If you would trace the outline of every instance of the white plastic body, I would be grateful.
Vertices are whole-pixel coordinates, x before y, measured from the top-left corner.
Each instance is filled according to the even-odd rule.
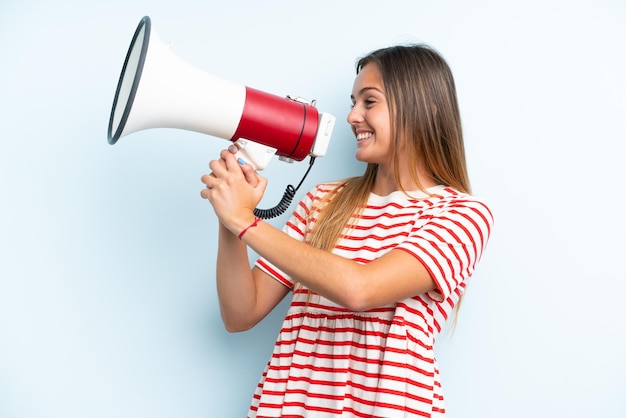
[[[315,141],[311,151],[310,155],[314,157],[321,157],[325,156],[327,151],[334,127],[336,118],[332,115],[328,113],[319,112],[319,116],[318,129]]]
[[[234,142],[238,145],[239,151],[235,155],[236,158],[240,158],[251,166],[256,170],[262,170],[266,168],[272,158],[278,149],[267,146],[242,138],[241,138]]]

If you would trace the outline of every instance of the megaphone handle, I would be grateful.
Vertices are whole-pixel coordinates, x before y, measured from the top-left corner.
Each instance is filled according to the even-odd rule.
[[[236,158],[241,159],[252,166],[255,170],[262,170],[266,168],[270,160],[276,153],[277,149],[275,148],[264,145],[242,138],[235,141],[239,149],[234,155]]]

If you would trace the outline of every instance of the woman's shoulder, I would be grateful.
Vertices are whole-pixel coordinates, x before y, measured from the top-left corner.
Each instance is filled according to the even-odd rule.
[[[492,224],[494,218],[491,209],[486,201],[482,197],[467,193],[461,192],[453,188],[445,186],[441,186],[433,198],[429,199],[431,207],[435,210],[447,212],[453,212],[459,215],[464,215],[473,218],[478,217],[483,218],[486,223]]]
[[[338,180],[336,181],[331,181],[319,183],[309,190],[307,194],[311,199],[317,199],[321,198],[329,193],[334,192],[345,185],[345,181]]]
[[[445,202],[468,203],[468,204],[473,203],[479,204],[487,206],[487,204],[483,198],[477,195],[472,194],[459,191],[451,187],[447,186],[439,186],[435,189],[434,189],[432,194],[435,198]]]
[[[307,191],[302,198],[300,202],[300,206],[309,208],[326,200],[330,195],[333,192],[343,185],[342,181],[329,181],[327,182],[319,183],[314,186]]]
[[[346,182],[342,180],[338,180],[334,181],[330,181],[319,183],[313,188],[318,192],[325,193],[332,191],[346,184]]]

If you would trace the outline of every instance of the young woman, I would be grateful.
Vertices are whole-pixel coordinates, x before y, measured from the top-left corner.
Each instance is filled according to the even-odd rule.
[[[232,154],[235,148],[221,152],[221,159],[210,162],[211,174],[204,175],[202,197],[210,201],[220,221],[217,269],[217,287],[223,321],[229,331],[244,331],[254,326],[291,291],[293,299],[270,360],[253,397],[248,417],[353,416],[358,417],[445,416],[443,397],[433,346],[442,325],[452,314],[486,246],[494,220],[487,205],[470,194],[459,111],[453,77],[445,61],[435,50],[421,44],[380,49],[359,60],[351,97],[353,106],[347,118],[357,141],[356,159],[368,163],[364,175],[317,186],[304,197],[281,232],[252,215],[265,190],[266,180],[245,165],[241,166]],[[246,247],[252,248],[260,257],[251,270]]]

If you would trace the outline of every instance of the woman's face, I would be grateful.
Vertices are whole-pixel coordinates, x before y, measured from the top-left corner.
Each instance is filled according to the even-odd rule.
[[[391,155],[390,113],[379,70],[377,65],[371,63],[365,65],[357,75],[354,84],[351,96],[353,106],[347,118],[356,137],[357,141],[356,159],[363,162],[381,164],[389,164]]]

